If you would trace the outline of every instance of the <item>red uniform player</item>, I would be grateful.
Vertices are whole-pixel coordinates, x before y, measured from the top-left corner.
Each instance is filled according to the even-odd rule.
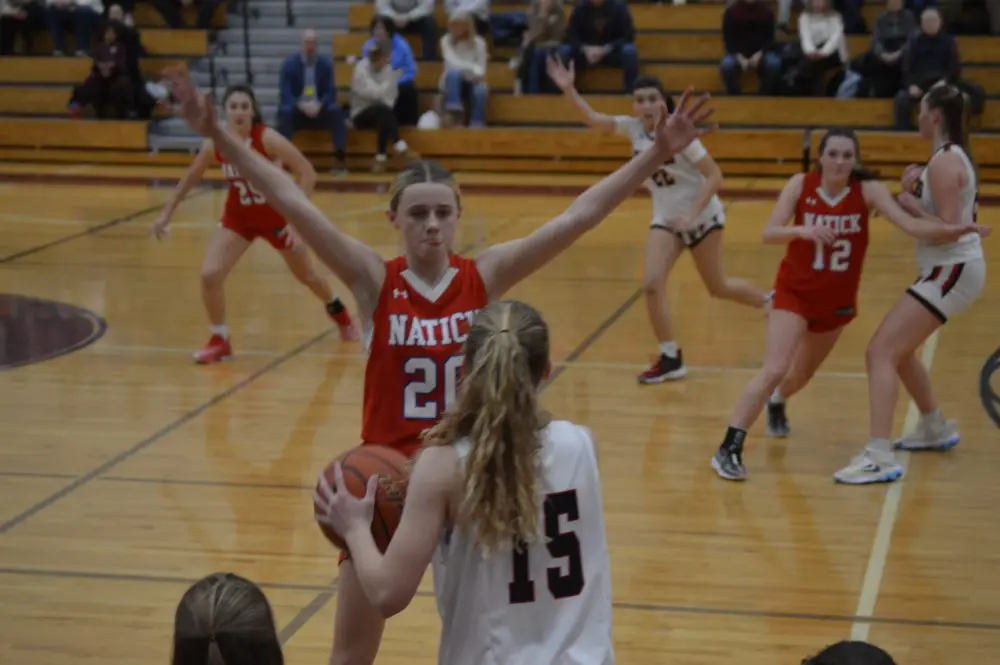
[[[453,403],[462,367],[462,347],[471,321],[476,312],[488,304],[488,294],[474,259],[452,255],[444,279],[433,289],[408,269],[406,257],[399,257],[385,263],[386,275],[374,311],[370,336],[366,341],[370,349],[365,378],[362,436],[364,442],[398,447],[411,458],[419,449],[421,432],[435,424]]]
[[[355,341],[359,336],[346,307],[334,293],[327,281],[316,273],[307,251],[290,231],[284,218],[220,151],[216,150],[211,140],[207,140],[152,227],[152,234],[159,239],[167,234],[172,214],[191,188],[199,182],[213,159],[220,165],[229,184],[227,197],[220,225],[211,235],[201,271],[201,292],[210,322],[211,336],[207,344],[194,355],[195,361],[204,364],[225,360],[234,355],[226,319],[224,284],[229,273],[255,239],[262,238],[280,252],[292,274],[324,303],[327,315],[338,325],[342,339]],[[251,88],[241,85],[229,87],[223,99],[228,131],[254,152],[287,165],[297,177],[299,186],[309,195],[315,185],[316,175],[310,163],[293,144],[263,123]]]
[[[858,167],[859,145],[853,130],[830,130],[820,142],[819,172],[793,176],[787,183],[762,235],[766,243],[788,242],[788,249],[779,269],[768,323],[766,352],[763,366],[745,389],[736,407],[727,432],[712,461],[712,466],[723,479],[744,480],[747,474],[742,460],[743,444],[747,431],[767,403],[769,435],[783,437],[790,433],[784,404],[787,398],[804,387],[831,351],[845,326],[857,316],[857,298],[869,237],[869,210],[875,209],[908,234],[921,238],[942,238],[941,225],[908,215],[873,174]]]

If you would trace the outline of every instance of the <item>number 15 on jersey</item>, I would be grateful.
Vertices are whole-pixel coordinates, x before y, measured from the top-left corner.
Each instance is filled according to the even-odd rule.
[[[462,355],[448,357],[444,362],[439,362],[430,357],[412,357],[406,360],[403,368],[408,381],[404,388],[403,417],[408,420],[438,420],[454,402],[461,369],[464,359]]]

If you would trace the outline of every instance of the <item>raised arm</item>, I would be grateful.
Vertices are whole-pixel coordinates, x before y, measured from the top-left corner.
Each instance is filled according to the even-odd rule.
[[[477,258],[477,264],[491,299],[498,298],[515,284],[529,276],[570,246],[582,235],[595,227],[667,160],[709,129],[699,129],[697,125],[707,119],[713,110],[707,106],[708,95],[704,95],[688,107],[690,89],[683,95],[675,113],[668,118],[665,104],[661,109],[655,132],[655,143],[609,176],[591,187],[575,200],[565,212],[525,237],[490,247]]]
[[[177,68],[165,73],[174,95],[180,103],[182,115],[196,131],[211,138],[217,148],[292,226],[334,274],[350,288],[357,301],[362,318],[368,318],[373,311],[384,277],[384,263],[380,256],[369,247],[345,234],[333,226],[283,170],[246,146],[232,134],[219,127],[213,102],[210,95],[200,96],[185,69]]]
[[[387,618],[404,610],[414,597],[447,523],[449,502],[458,474],[457,457],[450,446],[434,446],[423,451],[417,461],[408,484],[405,507],[401,521],[385,553],[379,552],[371,532],[374,500],[374,484],[370,485],[365,499],[359,500],[348,492],[339,492],[331,489],[322,473],[314,502],[319,509],[316,520],[329,525],[344,537],[362,587],[370,602]],[[344,487],[340,467],[335,472],[338,487]]]
[[[613,133],[616,129],[616,122],[614,117],[596,112],[575,89],[574,85],[575,75],[574,65],[572,61],[567,69],[558,59],[550,55],[547,60],[546,66],[547,72],[550,78],[572,103],[587,125],[607,133]]]

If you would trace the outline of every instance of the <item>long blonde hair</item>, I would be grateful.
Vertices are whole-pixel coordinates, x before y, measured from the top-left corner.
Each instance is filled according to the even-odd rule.
[[[256,584],[233,573],[216,573],[207,576],[191,586],[181,599],[175,615],[172,665],[283,665],[284,661],[272,611],[266,596]]]
[[[539,535],[539,503],[537,455],[540,445],[539,433],[546,417],[539,412],[536,392],[549,367],[549,339],[547,327],[540,313],[528,304],[518,301],[499,301],[481,310],[471,324],[464,347],[465,371],[456,408],[448,412],[440,422],[425,434],[426,445],[449,445],[464,437],[469,438],[469,453],[465,461],[462,498],[457,523],[468,532],[474,528],[476,540],[486,553],[535,541]]]

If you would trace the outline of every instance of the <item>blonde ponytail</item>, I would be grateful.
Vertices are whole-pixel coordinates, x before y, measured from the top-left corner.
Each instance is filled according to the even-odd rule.
[[[511,547],[518,542],[531,543],[539,537],[539,502],[537,457],[541,417],[537,403],[537,388],[548,367],[548,330],[540,314],[531,306],[519,301],[501,301],[481,310],[471,325],[465,347],[465,370],[458,405],[425,435],[426,445],[450,445],[462,437],[468,437],[470,446],[465,465],[459,527],[474,532],[478,543],[486,553]]]

